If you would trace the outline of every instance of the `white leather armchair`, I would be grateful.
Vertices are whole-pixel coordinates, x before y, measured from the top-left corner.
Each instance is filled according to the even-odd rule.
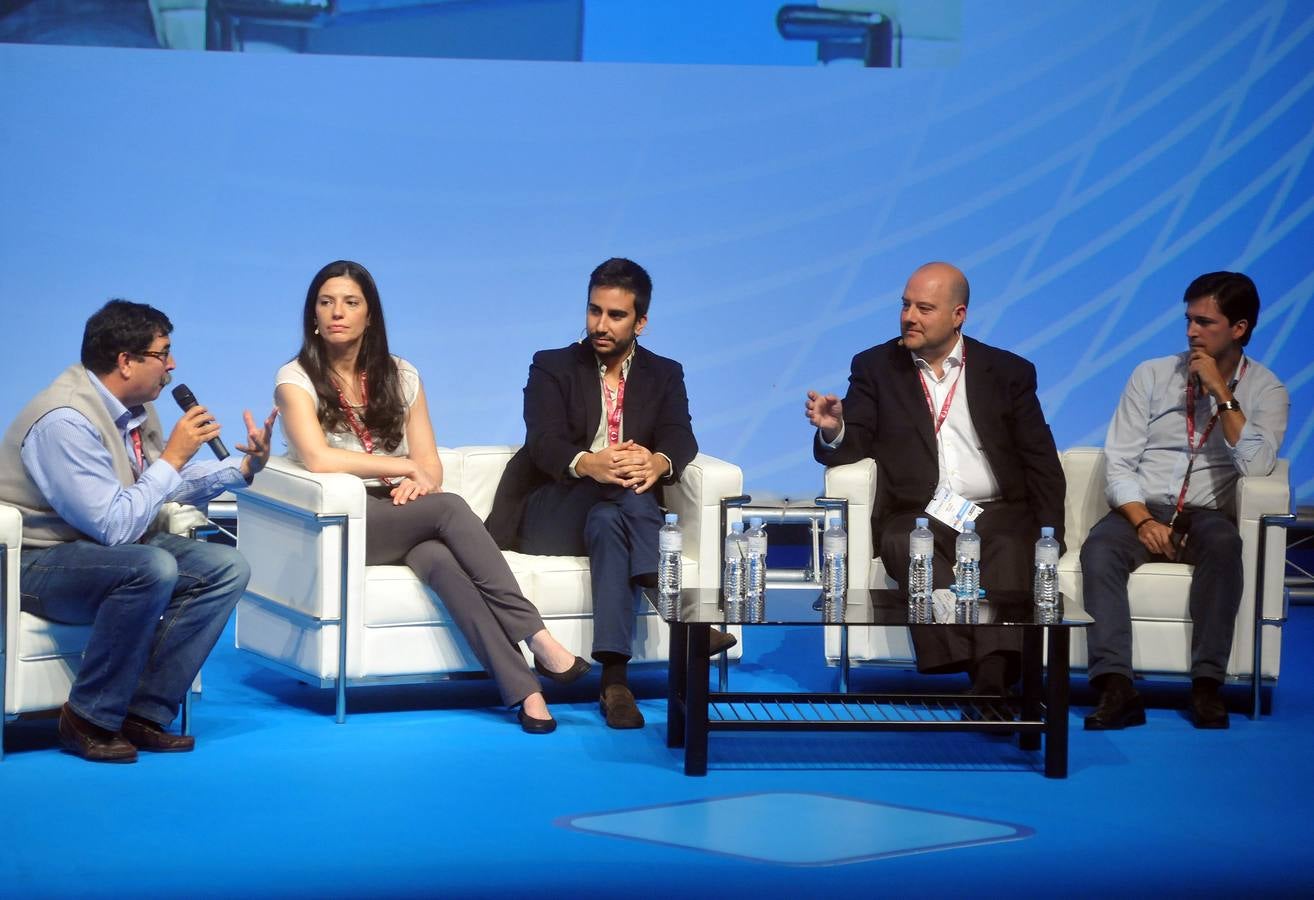
[[[0,502],[0,544],[4,547],[2,572],[3,596],[0,600],[0,693],[4,701],[4,721],[9,721],[22,714],[57,709],[66,701],[76,676],[91,629],[91,625],[70,625],[53,622],[21,610],[19,559],[22,542],[21,514],[16,508]],[[164,507],[168,531],[178,534],[196,534],[209,527],[205,517],[197,508],[170,503]],[[190,693],[184,704],[182,727],[183,733],[189,733]],[[192,690],[199,690],[199,674]],[[3,744],[0,740],[0,759],[3,755]]]
[[[1261,647],[1260,677],[1264,682],[1277,680],[1280,660],[1280,625],[1285,619],[1284,567],[1285,536],[1280,525],[1267,525],[1263,566],[1263,595],[1257,617],[1262,620],[1262,645],[1256,645],[1256,586],[1259,573],[1260,517],[1280,515],[1289,511],[1290,497],[1287,460],[1280,460],[1271,476],[1240,478],[1237,489],[1238,521],[1243,544],[1244,589],[1227,670],[1229,680],[1252,681],[1255,647]],[[1190,672],[1190,620],[1188,602],[1191,566],[1177,563],[1150,563],[1134,571],[1129,583],[1133,625],[1133,665],[1137,674],[1183,676]],[[1059,454],[1067,483],[1065,503],[1065,554],[1060,561],[1060,588],[1063,593],[1081,601],[1080,547],[1092,526],[1107,513],[1104,453],[1100,448],[1073,448]],[[825,494],[849,500],[850,584],[894,588],[873,548],[870,521],[878,474],[873,460],[829,468],[825,475]],[[910,665],[915,662],[906,628],[849,628],[849,661],[866,664]],[[1087,664],[1085,636],[1081,629],[1073,629],[1071,666],[1084,669]],[[828,660],[841,663],[837,629],[828,629],[826,652]]]
[[[314,685],[337,688],[337,721],[345,721],[345,687],[365,684],[423,682],[482,673],[482,668],[436,595],[404,565],[364,566],[365,490],[359,477],[342,474],[316,474],[285,458],[274,457],[248,490],[238,493],[239,547],[252,566],[252,578],[237,613],[236,644],[263,664]],[[700,453],[664,494],[669,510],[678,514],[684,533],[684,585],[711,587],[719,585],[720,499],[742,493],[742,473],[737,466]],[[511,569],[553,633],[571,652],[588,657],[592,638],[592,603],[587,557],[537,556],[506,552]],[[470,446],[439,450],[444,472],[443,489],[461,495],[481,519],[488,515],[501,473],[517,448],[509,446]],[[642,609],[635,632],[632,658],[637,662],[668,659],[668,630],[650,610]]]

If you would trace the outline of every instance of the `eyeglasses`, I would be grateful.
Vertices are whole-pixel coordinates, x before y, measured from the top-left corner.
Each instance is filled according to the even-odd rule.
[[[153,357],[166,365],[168,361],[173,356],[172,349],[155,351],[151,350],[138,351],[135,355],[143,357]]]

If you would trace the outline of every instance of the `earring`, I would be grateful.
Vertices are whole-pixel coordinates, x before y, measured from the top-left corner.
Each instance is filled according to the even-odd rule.
[[[313,331],[314,335],[318,336],[319,334],[319,330],[317,326]]]

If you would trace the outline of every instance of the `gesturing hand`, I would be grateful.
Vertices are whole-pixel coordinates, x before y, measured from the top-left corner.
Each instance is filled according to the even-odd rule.
[[[276,406],[266,418],[262,427],[257,427],[252,414],[249,410],[244,410],[243,417],[247,432],[247,443],[236,444],[236,449],[246,454],[241,465],[242,474],[249,482],[266,464],[270,455],[272,442],[272,430],[278,415],[278,410]]]
[[[808,391],[805,407],[805,414],[812,425],[820,429],[824,440],[833,441],[843,425],[843,414],[842,401],[834,394],[820,394],[815,391]]]

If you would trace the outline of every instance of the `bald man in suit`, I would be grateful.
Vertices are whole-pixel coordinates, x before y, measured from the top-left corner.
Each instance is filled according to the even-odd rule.
[[[873,517],[873,540],[888,573],[905,591],[909,561],[909,534],[940,485],[983,507],[975,525],[982,539],[982,584],[989,590],[1031,590],[1032,549],[1042,526],[1051,525],[1062,543],[1065,482],[1052,435],[1037,398],[1035,366],[1019,356],[963,336],[970,292],[966,276],[951,264],[936,262],[921,266],[909,279],[903,293],[899,337],[854,356],[846,397],[809,392],[805,412],[816,429],[814,457],[828,467],[873,457],[879,469],[878,490]],[[919,670],[926,673],[969,672],[975,693],[1003,696],[1020,673],[1020,634],[1016,629],[926,626],[911,628]],[[953,581],[955,529],[931,517],[935,542],[934,587],[948,587]]]

